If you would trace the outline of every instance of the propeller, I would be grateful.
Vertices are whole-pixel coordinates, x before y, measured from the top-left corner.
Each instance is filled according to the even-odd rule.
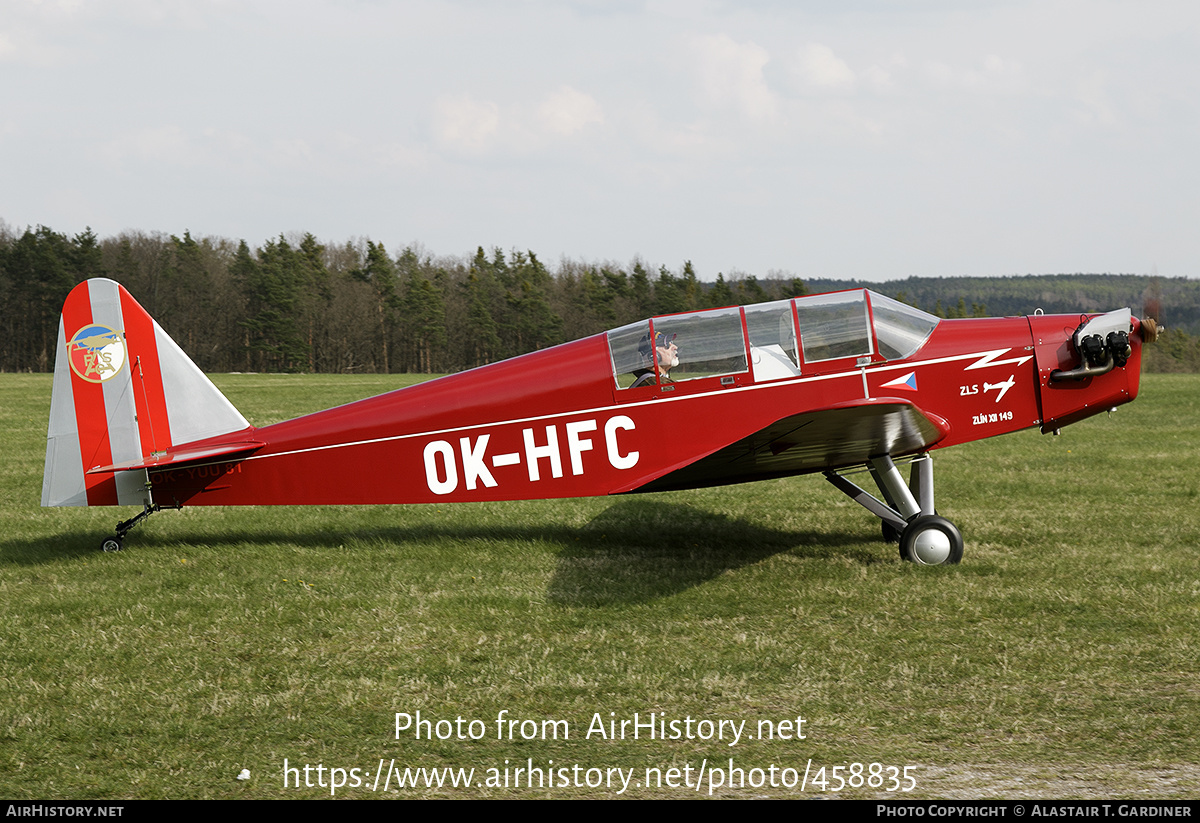
[[[1153,316],[1147,316],[1141,319],[1141,332],[1142,338],[1145,343],[1153,343],[1157,339],[1160,329],[1159,325]]]
[[[1166,328],[1161,322],[1162,310],[1162,293],[1156,264],[1152,266],[1150,283],[1143,295],[1143,306],[1144,316],[1141,321],[1141,330],[1142,338],[1145,343],[1153,343],[1157,338],[1160,332]]]

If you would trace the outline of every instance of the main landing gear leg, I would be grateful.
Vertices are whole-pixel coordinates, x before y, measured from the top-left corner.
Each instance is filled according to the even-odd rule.
[[[145,503],[143,511],[131,519],[118,523],[116,527],[116,534],[112,537],[106,538],[101,544],[101,551],[106,552],[116,552],[122,550],[124,537],[130,530],[154,513],[160,511],[164,507],[158,504]],[[179,509],[183,506],[177,505],[165,507]]]
[[[898,542],[901,559],[925,565],[954,564],[960,562],[964,547],[961,535],[953,524],[935,513],[932,461],[927,453],[912,461],[910,479],[906,486],[890,455],[871,458],[868,468],[886,502],[882,502],[839,473],[832,471],[825,472],[826,479],[856,502],[880,518],[884,537],[889,542]]]

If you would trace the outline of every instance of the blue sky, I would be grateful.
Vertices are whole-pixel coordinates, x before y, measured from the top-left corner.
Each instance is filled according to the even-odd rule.
[[[531,249],[552,266],[560,257],[625,264],[635,257],[675,269],[690,258],[703,280],[734,273],[866,278],[1078,272],[1200,273],[1200,5],[1181,2],[592,2],[261,2],[110,0],[6,0],[0,7],[0,214],[11,229],[40,224],[71,234],[89,225],[102,237],[129,230],[247,239],[253,246],[282,233],[310,231],[326,243],[369,237],[393,250],[417,242],[433,255],[468,255],[476,246]]]

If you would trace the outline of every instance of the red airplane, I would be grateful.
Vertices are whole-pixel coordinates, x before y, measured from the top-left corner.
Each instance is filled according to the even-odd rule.
[[[885,539],[898,540],[901,558],[923,564],[958,563],[964,548],[959,530],[935,511],[931,450],[1036,426],[1046,433],[1135,399],[1143,345],[1156,335],[1154,320],[1137,321],[1128,309],[1099,314],[943,320],[863,288],[754,305],[667,315],[263,428],[252,427],[121,285],[97,278],[77,286],[66,299],[60,324],[42,497],[42,506],[138,505],[144,509],[103,542],[104,551],[119,551],[127,531],[157,510],[191,505],[401,504],[573,497],[687,489],[818,472],[880,519]],[[882,501],[850,478],[864,468],[876,482]],[[901,477],[897,462],[911,462],[909,483]]]

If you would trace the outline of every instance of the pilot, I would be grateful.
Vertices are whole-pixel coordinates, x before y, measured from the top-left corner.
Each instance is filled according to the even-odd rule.
[[[669,339],[661,332],[656,332],[654,350],[658,361],[659,375],[662,382],[672,382],[669,373],[670,369],[679,365],[678,348],[674,341],[675,334]],[[648,385],[654,383],[655,376],[650,354],[649,335],[647,334],[640,343],[638,349],[646,366],[633,372],[635,380],[631,387]]]
[[[674,367],[679,365],[678,347],[673,341],[674,335],[672,335],[672,340],[668,343],[662,333],[657,333],[656,350],[658,356],[660,375],[665,379],[670,380],[669,375],[669,370]]]

